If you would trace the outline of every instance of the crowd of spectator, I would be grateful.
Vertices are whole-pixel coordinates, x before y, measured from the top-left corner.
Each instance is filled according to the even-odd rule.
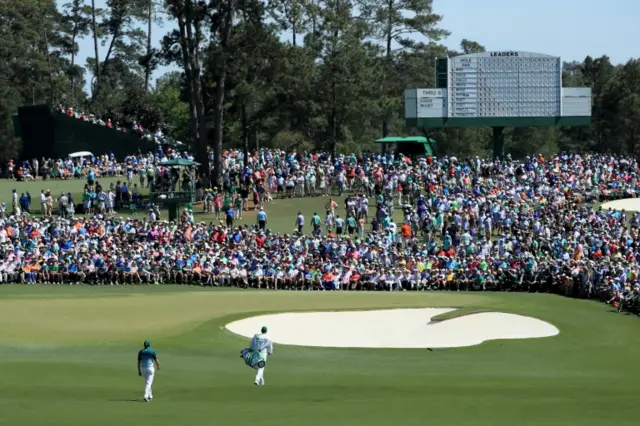
[[[5,213],[0,221],[0,279],[6,282],[85,283],[108,284],[173,282],[187,284],[309,290],[451,291],[478,290],[555,292],[578,297],[604,298],[619,309],[639,309],[640,214],[602,210],[596,204],[599,200],[635,196],[640,188],[638,163],[634,158],[596,154],[556,156],[547,160],[540,155],[522,160],[493,161],[476,158],[460,161],[454,157],[429,157],[419,160],[373,154],[332,158],[324,153],[310,154],[265,150],[245,158],[240,151],[225,152],[223,187],[201,185],[198,189],[204,208],[227,219],[204,223],[188,208],[176,222],[159,221],[156,210],[145,219],[113,217],[109,201],[87,216],[45,214],[44,218]],[[297,230],[288,235],[271,231],[265,197],[301,197],[324,194],[327,198],[326,209],[308,219],[300,211],[294,219]],[[257,223],[238,226],[234,221],[253,191]],[[134,156],[138,164],[146,157]]]

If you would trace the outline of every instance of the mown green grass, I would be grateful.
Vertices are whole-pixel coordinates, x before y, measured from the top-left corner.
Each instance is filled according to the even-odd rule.
[[[268,216],[268,227],[275,232],[291,234],[295,228],[295,221],[298,211],[302,212],[306,219],[308,233],[311,229],[310,222],[313,213],[318,212],[324,224],[325,208],[329,197],[311,197],[288,199],[277,199],[264,205]],[[17,182],[12,180],[0,179],[0,202],[6,203],[9,215],[11,211],[11,192],[13,188],[20,194],[29,191],[32,197],[32,214],[40,216],[40,205],[39,196],[41,190],[50,190],[56,199],[63,192],[70,192],[77,204],[81,201],[83,188],[86,180],[82,179],[62,180],[57,180]],[[205,222],[216,221],[215,215],[205,214],[200,206],[194,206],[195,220]],[[243,219],[236,221],[237,224],[256,224],[256,211],[250,210],[243,213]],[[134,213],[124,209],[115,215],[121,217],[146,218],[147,212],[139,210]],[[337,214],[345,216],[344,197],[333,197],[338,204]],[[111,182],[122,181],[124,177],[97,179],[107,189]],[[396,209],[394,217],[397,222],[401,223],[403,218],[401,209]],[[374,199],[371,200],[370,214],[375,214]],[[169,215],[166,211],[161,219],[166,220]],[[149,190],[142,188],[141,193],[146,194]],[[138,179],[134,179],[134,183],[138,183]],[[55,209],[58,203],[53,203]]]
[[[608,307],[594,302],[573,300],[550,295],[490,293],[325,293],[204,290],[170,286],[92,288],[86,287],[0,286],[0,425],[200,425],[205,424],[264,425],[484,425],[636,425],[639,416],[637,389],[640,321],[635,317],[612,313]],[[457,349],[409,350],[316,349],[277,345],[265,373],[266,386],[258,389],[252,384],[254,371],[245,366],[237,354],[248,340],[224,330],[225,323],[257,313],[280,311],[415,307],[445,306],[515,312],[549,321],[560,329],[560,335],[545,339],[490,341],[475,347]],[[151,339],[162,363],[154,388],[154,401],[150,404],[140,403],[143,380],[136,375],[135,356],[143,339]]]

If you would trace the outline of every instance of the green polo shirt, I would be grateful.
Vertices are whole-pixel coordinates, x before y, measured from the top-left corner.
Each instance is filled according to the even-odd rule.
[[[154,362],[157,358],[156,352],[152,348],[148,347],[143,349],[139,351],[138,356],[138,360],[142,368],[149,367],[154,367]]]

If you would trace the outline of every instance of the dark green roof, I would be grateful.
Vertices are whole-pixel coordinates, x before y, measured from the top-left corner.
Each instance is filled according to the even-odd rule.
[[[433,140],[429,140],[425,137],[387,137],[380,139],[376,140],[376,143],[422,143],[424,144],[428,142],[433,143],[435,142]]]

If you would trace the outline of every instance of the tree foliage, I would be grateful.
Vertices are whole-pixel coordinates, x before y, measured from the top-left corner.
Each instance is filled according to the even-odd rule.
[[[388,134],[425,134],[422,129],[405,128],[402,95],[404,88],[434,87],[434,58],[485,51],[492,48],[466,38],[453,50],[442,44],[449,34],[431,0],[139,0],[106,0],[99,9],[95,0],[19,0],[0,3],[0,161],[19,155],[19,141],[14,137],[12,116],[21,104],[60,104],[125,122],[138,121],[151,130],[159,129],[179,140],[190,143],[207,171],[209,150],[214,152],[213,179],[220,182],[222,149],[235,147],[248,151],[261,147],[277,147],[336,152],[374,150],[373,140]],[[506,149],[514,156],[563,151],[610,151],[638,154],[640,150],[640,63],[636,58],[624,64],[612,64],[607,55],[564,64],[563,85],[593,88],[593,125],[588,127],[506,129]],[[425,133],[436,139],[440,153],[462,156],[487,154],[491,150],[489,129],[432,129]],[[92,47],[85,64],[78,63],[79,43],[84,38]],[[166,33],[159,45],[152,45],[152,25],[161,23]],[[171,65],[178,70],[158,75],[158,65]]]

